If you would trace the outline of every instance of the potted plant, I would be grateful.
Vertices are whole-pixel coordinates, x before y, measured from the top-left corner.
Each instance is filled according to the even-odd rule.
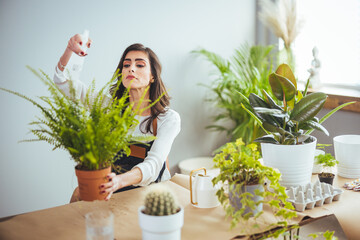
[[[323,107],[327,97],[325,93],[318,92],[307,94],[308,80],[304,91],[297,90],[297,82],[291,68],[286,64],[281,64],[274,73],[269,75],[269,82],[271,86],[272,93],[276,100],[275,100],[265,91],[263,91],[263,98],[253,93],[250,94],[249,98],[239,93],[250,105],[251,109],[242,106],[256,121],[263,129],[268,134],[255,140],[261,143],[262,154],[265,165],[280,169],[282,176],[281,183],[285,186],[304,185],[311,181],[312,169],[316,144],[316,138],[309,135],[314,129],[319,130],[328,135],[328,131],[320,124],[323,122],[335,112],[343,107],[354,102],[346,103],[334,109],[319,120],[316,116]]]
[[[144,206],[139,207],[138,211],[139,223],[142,230],[142,240],[165,240],[169,239],[176,240],[181,240],[181,229],[183,225],[184,221],[184,209],[180,206],[178,204],[173,194],[168,187],[162,184],[158,184],[150,187],[148,192],[145,197]]]
[[[322,166],[322,172],[319,174],[318,175],[320,182],[324,182],[332,185],[335,175],[332,169],[339,163],[331,153],[327,153],[323,154],[320,154],[316,156],[315,157],[315,163]],[[324,149],[325,147],[330,145],[321,144],[320,147]]]
[[[262,221],[260,216],[263,214],[263,205],[265,204],[271,207],[276,217],[282,219],[275,223],[269,223],[269,229],[273,228],[277,226],[287,227],[287,220],[297,215],[292,211],[293,207],[290,203],[286,201],[287,197],[284,187],[279,184],[280,177],[280,173],[270,167],[262,165],[260,161],[260,153],[257,149],[257,145],[253,143],[246,145],[240,138],[234,142],[227,143],[221,148],[221,152],[217,153],[214,158],[215,167],[220,168],[220,174],[213,179],[213,185],[219,184],[221,186],[217,193],[218,199],[223,206],[226,212],[226,216],[231,218],[231,228],[235,227],[241,221],[243,227],[245,222],[251,218]],[[279,234],[285,228],[281,228],[276,234]]]
[[[230,59],[226,59],[213,52],[203,49],[199,49],[192,52],[198,55],[205,57],[216,69],[215,79],[210,84],[205,86],[210,90],[211,95],[205,100],[214,104],[217,110],[216,114],[213,118],[213,124],[206,127],[209,129],[222,132],[226,132],[232,142],[241,137],[246,144],[250,143],[256,138],[263,135],[263,130],[243,109],[238,107],[242,103],[246,104],[242,99],[238,97],[238,91],[247,96],[252,92],[260,94],[262,89],[270,90],[270,86],[267,80],[268,75],[271,74],[273,53],[273,45],[266,46],[258,45],[250,46],[245,44],[235,50]],[[231,125],[224,124],[224,121],[230,121]]]
[[[67,150],[76,164],[75,169],[78,179],[80,195],[81,199],[89,201],[98,199],[101,200],[105,197],[99,193],[99,185],[107,181],[106,175],[111,172],[111,167],[116,154],[130,154],[130,150],[129,145],[134,142],[134,138],[131,133],[134,128],[138,123],[135,117],[135,113],[127,100],[127,93],[121,98],[116,98],[112,101],[108,98],[104,97],[104,92],[114,81],[118,75],[116,73],[113,79],[107,84],[97,93],[94,91],[95,85],[94,81],[86,96],[85,101],[76,100],[75,92],[70,80],[71,98],[66,97],[56,86],[54,82],[45,73],[40,70],[40,72],[28,67],[47,87],[51,97],[44,96],[40,97],[38,102],[17,92],[2,88],[0,89],[16,95],[30,102],[41,110],[41,116],[29,124],[34,127],[30,131],[37,137],[26,141],[45,141],[54,147],[53,150],[60,148]],[[147,140],[147,138],[139,138],[135,140]]]

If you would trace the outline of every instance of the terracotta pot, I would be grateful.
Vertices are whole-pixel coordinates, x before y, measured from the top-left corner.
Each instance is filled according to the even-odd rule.
[[[100,190],[99,187],[102,183],[106,183],[107,181],[106,177],[110,172],[111,174],[111,167],[109,167],[104,169],[98,170],[89,171],[87,170],[80,170],[75,168],[76,176],[77,176],[80,195],[81,200],[87,201],[100,200],[104,200],[105,196],[104,194],[100,194]]]
[[[333,181],[335,176],[335,174],[329,173],[325,173],[325,175],[319,174],[318,177],[320,182],[329,183],[327,184],[333,185]]]

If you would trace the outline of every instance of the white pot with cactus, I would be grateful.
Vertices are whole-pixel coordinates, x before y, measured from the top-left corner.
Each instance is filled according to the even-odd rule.
[[[138,212],[139,220],[139,224],[142,230],[142,240],[164,240],[168,239],[175,240],[181,240],[181,229],[183,225],[184,221],[184,212],[183,207],[179,206],[172,192],[167,187],[162,184],[153,185],[147,194],[146,193],[144,206],[139,207]]]

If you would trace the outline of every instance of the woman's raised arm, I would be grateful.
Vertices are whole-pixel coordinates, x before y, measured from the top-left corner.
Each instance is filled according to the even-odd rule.
[[[67,65],[72,54],[74,53],[80,56],[81,57],[85,57],[87,54],[80,47],[84,45],[82,44],[86,44],[87,47],[90,48],[92,41],[89,37],[87,43],[85,43],[82,42],[82,38],[80,34],[77,34],[70,38],[70,39],[68,42],[68,44],[63,54],[60,58],[58,64],[58,66],[59,70],[64,71],[66,65]]]

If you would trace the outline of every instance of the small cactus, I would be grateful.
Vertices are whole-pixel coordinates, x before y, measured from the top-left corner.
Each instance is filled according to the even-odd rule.
[[[151,191],[147,193],[146,197],[145,198],[145,208],[144,213],[150,215],[157,216],[161,216],[174,214],[178,211],[179,207],[176,202],[174,196],[170,190],[162,186],[160,187],[153,187]]]

